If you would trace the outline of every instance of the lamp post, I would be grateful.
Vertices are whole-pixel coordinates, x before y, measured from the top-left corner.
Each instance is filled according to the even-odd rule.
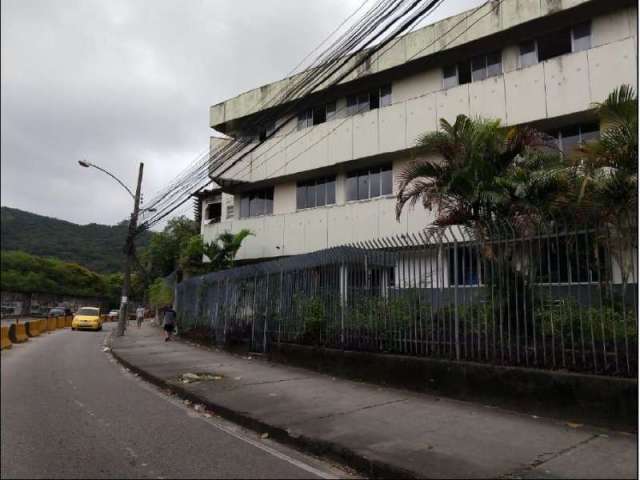
[[[130,273],[131,265],[135,252],[135,245],[134,240],[137,227],[138,216],[140,212],[140,194],[143,172],[143,163],[139,163],[139,170],[136,190],[134,194],[123,182],[110,172],[92,163],[85,160],[78,160],[79,165],[86,168],[93,167],[107,174],[120,184],[134,200],[134,207],[130,219],[124,249],[125,256],[123,272],[124,276],[123,281],[118,327],[116,333],[117,337],[124,335],[127,318],[127,314],[128,298],[130,286]],[[149,211],[153,211],[153,209],[145,209]]]

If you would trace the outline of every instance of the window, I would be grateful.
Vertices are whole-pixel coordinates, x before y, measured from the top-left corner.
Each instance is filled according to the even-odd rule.
[[[540,38],[537,41],[538,57],[538,61],[543,61],[555,57],[569,53],[571,53],[571,29],[565,29],[563,30],[557,31]]]
[[[296,196],[297,209],[312,208],[320,206],[335,204],[335,177],[328,177],[305,182],[301,182],[297,183]]]
[[[450,88],[458,85],[457,68],[454,64],[443,68],[443,88]]]
[[[461,246],[450,248],[448,261],[449,281],[449,285],[479,285],[481,282],[481,262],[478,253],[477,248]]]
[[[347,182],[347,201],[367,199],[392,194],[392,171],[391,166],[385,166],[352,173],[348,175]]]
[[[390,106],[392,102],[391,93],[391,83],[380,88],[380,107],[383,107]]]
[[[267,126],[259,130],[258,138],[260,142],[264,141],[274,133],[275,129],[275,122],[270,122],[272,123],[267,124]]]
[[[591,48],[591,22],[585,22],[576,25],[571,28],[560,30],[547,34],[536,39],[527,41],[520,44],[520,67],[526,67],[548,59],[569,53],[582,51]]]
[[[347,106],[347,115],[352,115],[356,113],[357,113],[357,107],[358,103],[357,98],[355,95],[349,95],[351,96],[347,96],[346,100]]]
[[[226,215],[226,219],[228,220],[233,218],[234,216],[234,205],[228,205],[227,208]]]
[[[246,193],[241,196],[240,205],[240,218],[252,217],[261,215],[272,214],[273,212],[273,188],[268,188],[263,190]]]
[[[329,121],[334,120],[336,117],[337,112],[336,107],[336,102],[335,101],[327,103],[326,108],[326,120]]]
[[[525,67],[533,65],[537,63],[538,59],[536,47],[536,42],[532,40],[520,44],[520,50],[519,63],[520,67]]]
[[[598,139],[600,135],[598,123],[589,123],[587,124],[580,124],[567,126],[549,133],[555,140],[558,148],[566,155],[568,155],[579,145]]]
[[[313,111],[313,125],[317,125],[325,122],[326,120],[326,107],[327,106],[323,105],[322,106],[314,108]]]
[[[586,22],[581,24],[574,26],[572,30],[572,37],[573,41],[572,50],[573,52],[577,52],[585,50],[591,48],[591,22]]]
[[[209,223],[218,223],[221,221],[222,207],[221,203],[211,203],[207,205],[205,212],[205,220]]]
[[[313,112],[310,108],[298,114],[297,123],[297,129],[300,130],[309,127],[313,125]]]
[[[501,52],[494,52],[486,56],[487,60],[487,77],[491,77],[496,76],[502,74],[501,56]]]
[[[359,94],[358,97],[357,113],[367,112],[370,108],[370,101],[368,92],[363,94]]]
[[[486,59],[485,55],[473,58],[471,62],[472,74],[472,81],[478,81],[483,80],[487,78]]]
[[[387,84],[370,92],[356,94],[347,96],[346,98],[347,108],[347,115],[352,115],[365,112],[382,107],[391,105],[391,85]]]

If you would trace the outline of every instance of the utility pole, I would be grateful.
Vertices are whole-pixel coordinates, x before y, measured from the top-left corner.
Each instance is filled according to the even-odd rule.
[[[134,198],[134,208],[130,218],[124,251],[125,255],[124,270],[123,268],[124,275],[121,301],[119,319],[117,331],[117,336],[124,335],[127,320],[128,300],[130,285],[130,275],[131,265],[134,258],[135,250],[135,243],[134,243],[139,211],[140,198],[140,194],[143,172],[143,163],[141,162],[139,166],[139,171],[136,190]]]

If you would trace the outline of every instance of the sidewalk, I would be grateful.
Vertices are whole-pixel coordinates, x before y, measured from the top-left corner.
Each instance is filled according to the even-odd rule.
[[[146,325],[140,330],[129,327],[126,336],[112,339],[112,352],[122,362],[148,379],[207,405],[217,413],[260,432],[268,432],[272,438],[338,459],[372,476],[407,476],[434,478],[504,477],[517,478],[637,478],[637,436],[524,415],[474,404],[339,379],[305,370],[191,345],[181,341],[165,343],[160,329]],[[211,373],[218,379],[185,384],[177,379],[184,373]]]

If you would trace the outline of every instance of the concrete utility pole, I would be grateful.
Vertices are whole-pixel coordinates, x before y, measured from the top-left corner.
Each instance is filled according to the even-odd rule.
[[[135,252],[135,234],[137,227],[140,199],[140,194],[143,172],[143,165],[142,161],[139,166],[139,171],[136,190],[134,198],[134,208],[130,220],[124,249],[125,255],[124,269],[123,270],[124,275],[120,308],[118,327],[116,332],[117,336],[123,336],[126,328],[128,304],[128,298],[130,286],[130,274],[131,264],[134,258]]]

